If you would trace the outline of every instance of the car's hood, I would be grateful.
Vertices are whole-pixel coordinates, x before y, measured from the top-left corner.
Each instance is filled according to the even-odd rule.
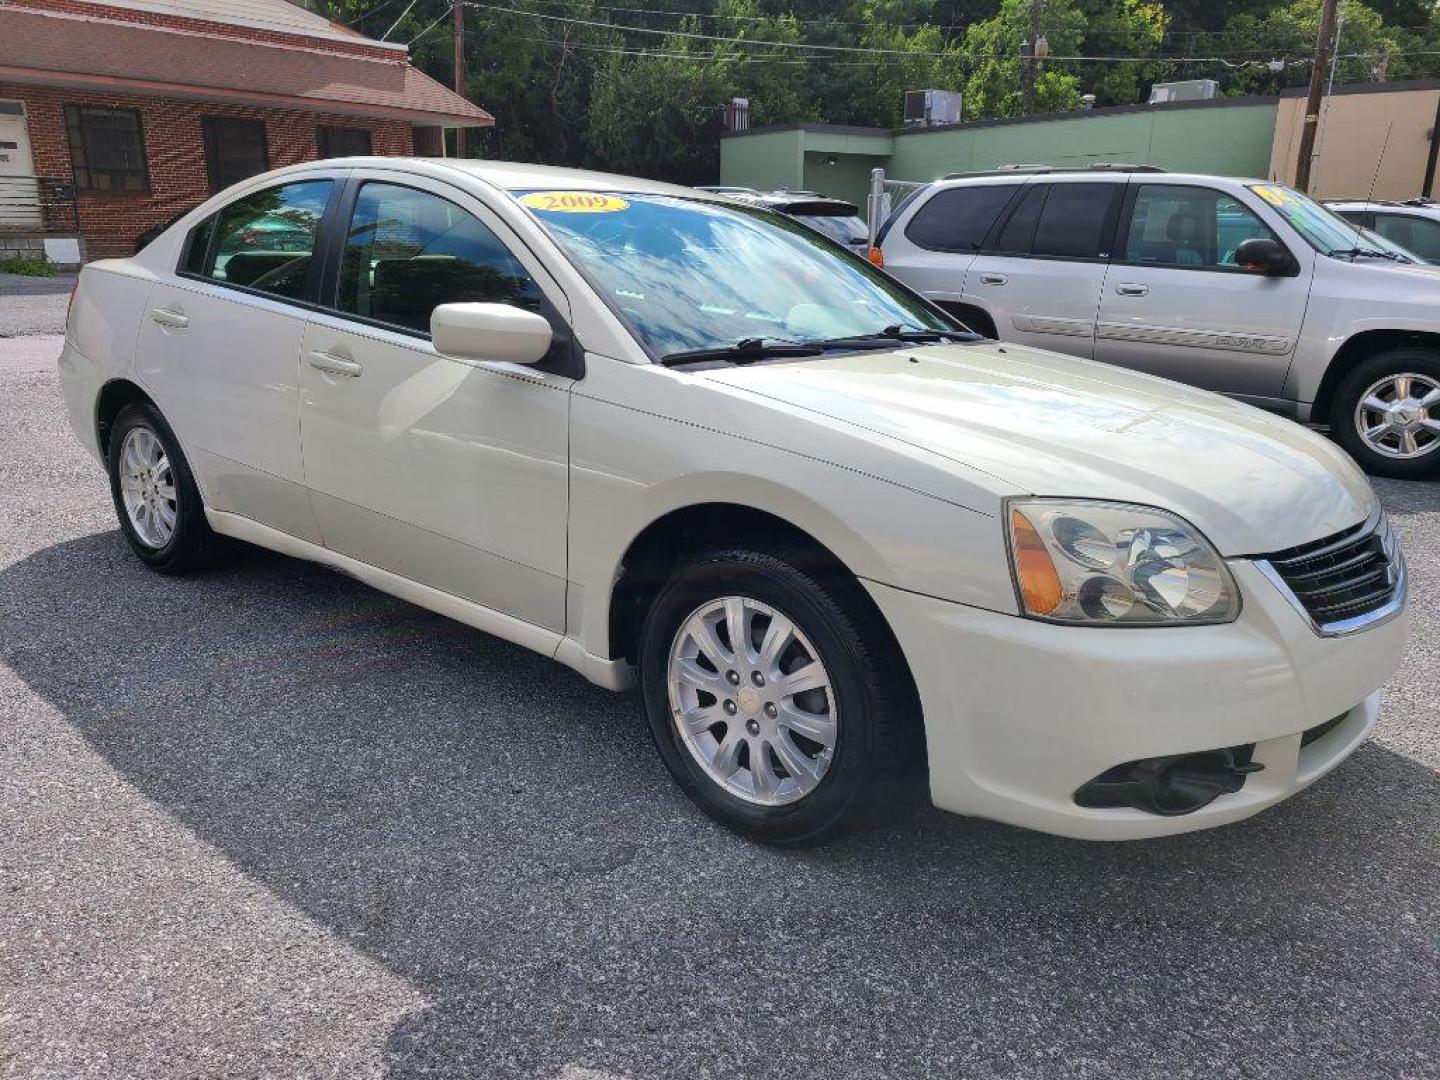
[[[1335,445],[1297,424],[1210,393],[1069,356],[1010,345],[977,343],[920,347],[896,352],[856,354],[715,370],[707,375],[743,392],[763,396],[907,443],[1005,482],[996,490],[1134,502],[1171,510],[1198,525],[1224,555],[1263,554],[1307,542],[1356,524],[1371,513],[1376,500],[1366,478]]]
[[[1434,305],[1436,287],[1440,285],[1440,266],[1414,263],[1395,263],[1384,260],[1360,258],[1345,265],[1364,269],[1366,274],[1365,287],[1374,289],[1374,273],[1389,278],[1397,288],[1419,291],[1427,304]]]

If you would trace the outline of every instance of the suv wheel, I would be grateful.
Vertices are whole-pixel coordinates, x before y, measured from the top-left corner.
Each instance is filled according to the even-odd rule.
[[[147,403],[134,403],[122,409],[112,427],[109,440],[108,463],[112,494],[121,529],[133,552],[152,569],[165,574],[183,574],[211,563],[221,550],[221,539],[211,530],[205,518],[203,504],[188,465],[169,426],[158,411]]]
[[[1440,356],[1426,349],[1402,348],[1381,353],[1362,362],[1343,379],[1334,398],[1330,419],[1333,435],[1368,473],[1405,479],[1419,479],[1440,475]]]
[[[900,772],[909,685],[887,629],[844,584],[816,577],[786,560],[746,549],[707,553],[682,568],[654,601],[641,634],[640,681],[652,734],[666,766],[691,799],[720,822],[762,840],[787,846],[817,843],[858,822]]]

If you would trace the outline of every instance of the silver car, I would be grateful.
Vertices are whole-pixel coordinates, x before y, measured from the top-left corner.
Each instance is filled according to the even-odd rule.
[[[1151,167],[1106,167],[1072,170],[1039,167],[950,176],[925,188],[898,209],[882,228],[872,259],[984,335],[1078,355],[1212,389],[1307,423],[1329,424],[1335,437],[1370,473],[1411,478],[1440,475],[1440,270],[1415,263],[1296,190],[1267,181],[1162,172]]]

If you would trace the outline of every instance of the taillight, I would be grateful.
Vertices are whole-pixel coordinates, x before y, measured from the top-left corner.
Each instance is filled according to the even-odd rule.
[[[868,251],[867,256],[869,261],[878,268],[884,268],[884,259],[883,254],[880,248],[876,246],[871,246]]]
[[[77,277],[76,283],[72,286],[67,303],[66,320],[67,328],[69,324],[70,316],[78,289],[79,282]]]

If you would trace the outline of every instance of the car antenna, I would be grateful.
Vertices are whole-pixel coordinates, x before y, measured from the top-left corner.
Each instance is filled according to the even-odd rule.
[[[1378,183],[1378,179],[1393,131],[1394,121],[1392,120],[1387,128],[1387,132],[1377,164],[1367,196],[1366,201],[1367,208],[1372,202],[1374,191]]]

